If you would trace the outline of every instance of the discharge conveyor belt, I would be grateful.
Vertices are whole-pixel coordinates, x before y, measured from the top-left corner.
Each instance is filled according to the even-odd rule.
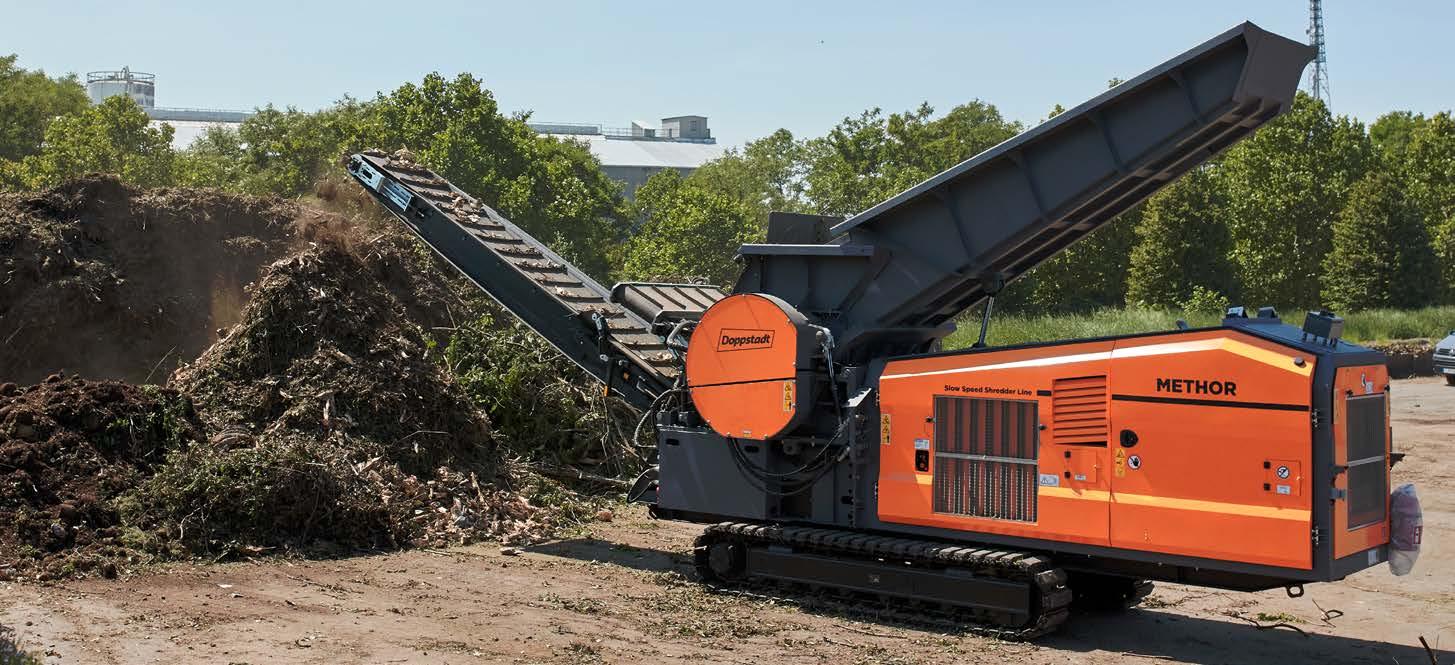
[[[659,393],[671,386],[680,372],[679,362],[650,324],[611,299],[611,292],[500,214],[425,167],[411,160],[371,150],[351,156],[348,168],[352,176],[437,253],[564,354],[634,405],[645,409]]]

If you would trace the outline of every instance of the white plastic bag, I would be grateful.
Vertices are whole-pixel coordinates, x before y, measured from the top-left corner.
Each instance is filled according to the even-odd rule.
[[[1392,574],[1398,576],[1406,575],[1411,571],[1419,555],[1422,537],[1422,510],[1413,484],[1404,484],[1395,489],[1391,496],[1391,532],[1388,564]]]

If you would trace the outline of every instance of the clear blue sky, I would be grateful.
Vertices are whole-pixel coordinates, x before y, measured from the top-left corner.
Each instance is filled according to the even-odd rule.
[[[1157,0],[950,2],[796,2],[572,2],[324,2],[259,0],[204,2],[4,1],[0,13],[0,54],[18,52],[22,66],[57,73],[130,67],[158,74],[158,105],[248,109],[269,103],[313,110],[347,94],[364,98],[435,71],[451,74],[467,70],[484,79],[506,110],[532,110],[536,120],[601,122],[612,126],[682,114],[705,114],[720,141],[734,145],[785,126],[799,135],[818,135],[844,117],[874,106],[901,111],[926,100],[942,111],[975,97],[996,104],[1008,117],[1034,123],[1055,103],[1071,106],[1100,91],[1110,77],[1129,77],[1244,20],[1303,41],[1308,17],[1306,0]],[[1455,105],[1455,57],[1451,51],[1455,4],[1449,0],[1390,2],[1330,0],[1325,12],[1334,111],[1369,121],[1390,109],[1439,112]]]

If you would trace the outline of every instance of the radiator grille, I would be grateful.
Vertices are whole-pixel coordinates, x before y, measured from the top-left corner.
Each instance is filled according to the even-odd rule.
[[[1107,410],[1107,383],[1105,375],[1060,379],[1053,381],[1052,396],[1052,442],[1058,444],[1107,446],[1109,426]]]
[[[1388,494],[1388,469],[1385,455],[1387,419],[1384,394],[1348,398],[1346,404],[1346,447],[1348,464],[1347,479],[1348,486],[1347,523],[1350,529],[1384,520]]]
[[[1037,516],[1038,456],[1038,407],[1035,401],[1008,400],[936,396],[934,404],[934,447],[933,488],[935,512],[998,519],[1033,522]]]

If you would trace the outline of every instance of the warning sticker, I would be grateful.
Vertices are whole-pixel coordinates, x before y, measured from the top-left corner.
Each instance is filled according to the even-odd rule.
[[[783,412],[791,412],[794,408],[794,400],[795,390],[793,381],[785,381],[783,384]]]
[[[1115,453],[1114,466],[1114,475],[1117,477],[1125,477],[1126,469],[1126,452],[1122,449],[1117,449]]]
[[[882,413],[881,416],[881,443],[884,447],[890,445],[891,437],[891,419],[890,414]]]

